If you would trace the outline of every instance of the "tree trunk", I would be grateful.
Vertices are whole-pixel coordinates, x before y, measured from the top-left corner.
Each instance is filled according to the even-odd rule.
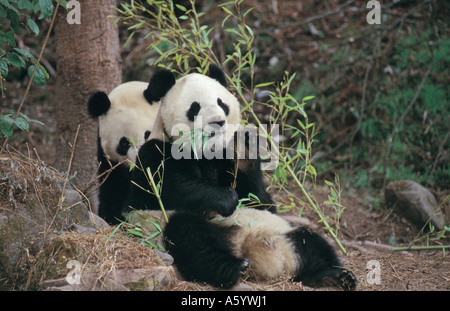
[[[81,24],[68,24],[67,19],[67,11],[62,8],[58,14],[55,27],[55,37],[57,68],[56,95],[55,100],[58,137],[57,144],[57,159],[54,167],[63,172],[67,172],[73,144],[78,126],[80,126],[70,173],[71,180],[78,188],[82,187],[94,177],[97,169],[96,155],[97,151],[97,135],[98,123],[87,114],[87,102],[90,95],[96,91],[104,91],[108,93],[116,86],[121,83],[121,65],[118,26],[111,27],[115,19],[107,16],[115,15],[115,11],[110,7],[116,4],[116,0],[78,0],[81,8]]]

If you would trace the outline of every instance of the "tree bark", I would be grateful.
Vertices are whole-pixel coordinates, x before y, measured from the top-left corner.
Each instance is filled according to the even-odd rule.
[[[55,36],[57,67],[56,95],[57,145],[57,156],[55,167],[62,172],[67,172],[71,155],[73,143],[79,124],[80,128],[70,172],[70,176],[75,176],[71,180],[78,188],[82,187],[95,177],[97,166],[96,158],[97,150],[97,135],[98,123],[87,114],[87,102],[90,95],[96,91],[103,91],[109,93],[113,88],[121,83],[121,65],[118,26],[111,27],[115,19],[107,16],[115,16],[115,11],[110,7],[116,4],[116,0],[79,0],[81,8],[81,24],[69,24],[66,19],[68,12],[62,8],[58,14],[55,27]]]

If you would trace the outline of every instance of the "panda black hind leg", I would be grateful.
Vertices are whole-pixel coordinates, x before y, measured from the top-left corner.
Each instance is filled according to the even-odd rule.
[[[237,258],[233,255],[230,243],[230,236],[233,232],[233,229],[220,226],[209,221],[202,215],[193,214],[188,212],[176,212],[171,216],[167,225],[164,230],[165,244],[169,252],[174,257],[174,262],[182,276],[188,281],[193,281],[204,282],[215,287],[230,288],[237,283],[241,276],[247,269],[249,264],[249,260]]]
[[[342,267],[339,259],[334,250],[323,237],[316,233],[305,227],[299,227],[288,234],[290,239],[294,242],[301,259],[301,267],[298,274],[294,279],[296,281],[301,281],[304,285],[312,287],[336,287],[345,290],[354,290],[356,287],[356,277],[351,271]]]

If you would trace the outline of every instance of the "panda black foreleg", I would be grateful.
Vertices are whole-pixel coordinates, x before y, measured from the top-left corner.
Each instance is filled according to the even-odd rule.
[[[262,172],[260,166],[260,159],[254,160],[240,160],[245,163],[240,166],[237,175],[236,185],[236,190],[238,193],[240,199],[247,198],[250,193],[256,196],[260,201],[256,204],[250,206],[253,208],[263,210],[267,210],[273,213],[276,213],[276,207],[273,203],[273,201],[270,196],[265,189]]]
[[[219,226],[207,220],[204,216],[193,214],[186,212],[177,212],[171,216],[164,232],[166,246],[169,252],[174,257],[174,262],[182,276],[188,281],[192,281],[205,282],[215,287],[229,288],[236,284],[244,271],[248,268],[248,261],[244,259],[240,259],[233,255],[231,246],[229,242],[229,237],[232,233],[232,229]]]
[[[312,287],[337,287],[346,290],[354,290],[356,287],[356,277],[352,272],[342,267],[339,259],[334,250],[323,237],[316,233],[305,227],[298,227],[287,235],[294,243],[301,259],[301,265],[298,275],[293,279],[296,281],[301,281],[304,285]]]

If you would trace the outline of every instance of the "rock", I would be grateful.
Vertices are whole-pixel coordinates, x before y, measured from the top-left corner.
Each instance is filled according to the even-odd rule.
[[[230,291],[252,291],[256,290],[250,285],[242,282],[237,284],[230,289]]]
[[[431,219],[431,222],[437,229],[442,230],[449,222],[448,216],[443,209],[439,210],[440,208],[433,194],[427,189],[415,182],[408,180],[390,181],[385,190],[385,203],[388,208],[395,208],[406,218],[414,224],[421,228]]]
[[[169,254],[165,252],[163,252],[159,250],[155,249],[154,251],[156,255],[160,258],[165,265],[172,265],[174,262],[174,258]]]
[[[110,227],[107,222],[97,215],[88,210],[83,202],[84,200],[82,196],[79,192],[75,190],[70,188],[66,188],[64,194],[63,201],[66,208],[71,209],[80,209],[75,213],[79,216],[78,219],[79,225],[83,225],[91,229],[105,229]]]
[[[142,290],[149,291],[162,290],[169,285],[175,280],[175,273],[172,266],[157,266],[150,269],[135,269],[130,273],[124,269],[119,271],[117,275],[120,283],[130,290]]]

